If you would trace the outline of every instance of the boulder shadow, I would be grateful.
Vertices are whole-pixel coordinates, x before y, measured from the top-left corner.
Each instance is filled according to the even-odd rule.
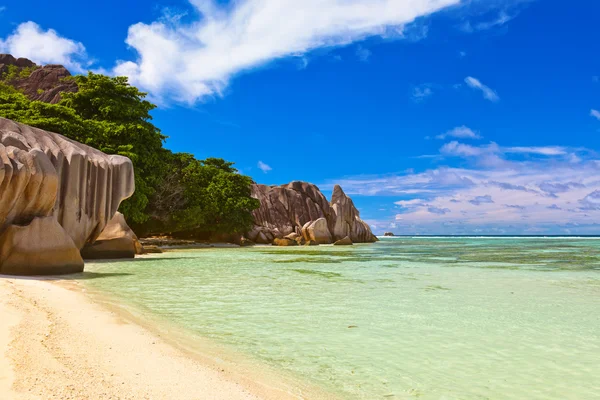
[[[91,272],[83,271],[85,272],[71,274],[59,275],[31,275],[27,276],[21,275],[12,275],[0,274],[0,279],[4,278],[5,279],[31,280],[52,281],[84,280],[85,280],[114,277],[130,276],[134,274],[126,273],[109,273]]]

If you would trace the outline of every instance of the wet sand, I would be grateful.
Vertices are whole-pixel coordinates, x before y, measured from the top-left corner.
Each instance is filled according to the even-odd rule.
[[[228,370],[227,366],[205,362],[176,347],[156,333],[91,300],[80,285],[58,281],[0,277],[0,398],[4,400],[17,399],[217,399],[229,400],[298,398],[284,391]]]

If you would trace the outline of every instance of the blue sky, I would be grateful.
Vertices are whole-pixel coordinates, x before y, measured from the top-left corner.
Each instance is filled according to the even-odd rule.
[[[63,63],[73,72],[91,70],[127,76],[156,102],[155,122],[169,138],[166,146],[174,150],[190,152],[201,158],[215,156],[234,161],[239,169],[261,183],[278,184],[304,179],[320,186],[326,192],[339,182],[377,233],[390,230],[400,234],[599,234],[600,229],[600,86],[599,1],[581,0],[571,3],[555,0],[305,0],[242,0],[234,2],[202,0],[76,2],[68,0],[57,3],[9,2],[0,7],[0,51],[30,58],[39,63]]]

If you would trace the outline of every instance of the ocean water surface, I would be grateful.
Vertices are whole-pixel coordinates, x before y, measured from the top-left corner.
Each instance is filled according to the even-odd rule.
[[[81,280],[90,288],[107,294],[143,313],[159,317],[203,338],[207,338],[272,369],[348,399],[600,399],[600,239],[568,238],[387,238],[373,245],[301,247],[290,248],[264,247],[169,252],[129,261],[87,263],[86,270],[101,278]]]

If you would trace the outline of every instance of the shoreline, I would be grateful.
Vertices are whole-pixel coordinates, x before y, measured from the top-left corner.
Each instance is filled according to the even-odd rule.
[[[107,303],[88,293],[86,287],[77,282],[53,278],[23,278],[0,276],[0,319],[3,323],[0,328],[0,396],[3,400],[40,399],[172,399],[175,392],[177,399],[195,399],[202,398],[230,400],[285,399],[302,399],[304,395],[291,393],[294,388],[282,382],[273,382],[268,379],[260,379],[260,374],[236,369],[236,365],[188,347],[174,343],[177,339],[164,336],[150,324],[146,324],[117,305],[112,307]]]

